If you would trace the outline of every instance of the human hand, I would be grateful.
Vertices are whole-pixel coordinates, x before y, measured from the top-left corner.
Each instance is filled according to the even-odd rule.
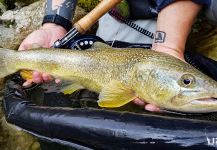
[[[27,50],[40,47],[47,48],[51,47],[54,43],[56,41],[61,38],[66,34],[66,30],[62,27],[58,25],[51,23],[46,23],[39,29],[33,32],[29,35],[27,37],[21,44],[19,48],[20,52],[22,50]],[[27,87],[31,86],[33,82],[36,83],[48,82],[52,80],[52,79],[51,75],[45,73],[41,73],[36,71],[34,71],[32,75],[33,78],[32,79],[28,79],[23,85],[23,86]],[[61,81],[57,79],[56,82],[60,82]]]
[[[134,103],[139,106],[144,107],[145,110],[152,112],[161,112],[160,108],[154,105],[146,103],[142,100],[138,98],[137,98],[133,100]]]

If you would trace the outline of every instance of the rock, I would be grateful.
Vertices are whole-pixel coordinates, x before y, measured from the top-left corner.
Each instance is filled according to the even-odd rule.
[[[37,0],[27,0],[29,1],[23,0],[0,0],[0,2],[4,4],[6,7],[6,8],[10,10],[11,9],[20,8],[24,6],[26,6],[34,2],[39,1]]]
[[[0,17],[0,21],[1,21],[5,24],[0,26],[0,47],[8,48],[13,49],[17,49],[25,37],[33,31],[39,28],[41,25],[44,14],[44,9],[45,1],[41,0],[30,5],[14,11],[10,10],[6,12],[1,16]],[[81,17],[85,16],[87,13],[86,11],[79,7],[77,7],[73,21],[74,22],[78,21]]]
[[[25,1],[27,0],[0,0],[0,4],[1,3],[8,9],[13,9],[17,7],[15,6],[19,7],[26,6],[33,3],[33,2],[40,1],[38,0],[31,0]],[[89,11],[93,9],[99,2],[99,0],[78,0],[78,6],[81,6],[79,7],[86,9],[84,10]]]
[[[27,0],[29,1],[25,0],[5,0],[6,2],[9,1],[11,3],[21,3],[26,6],[27,5],[28,5],[37,1],[39,0]]]
[[[31,135],[27,133],[22,131],[23,130],[13,125],[7,123],[5,119],[3,117],[2,122],[2,133],[4,133],[0,135],[3,136],[0,138],[0,149],[5,150],[40,150],[40,145],[37,140],[36,138]],[[2,141],[1,140],[2,138]],[[2,142],[2,145],[1,143]]]
[[[82,7],[83,8],[87,11],[89,12],[90,11],[94,8],[95,8],[95,7],[99,2],[99,0],[78,0],[78,6]]]
[[[0,1],[0,15],[2,15],[6,10],[6,8],[4,4]]]

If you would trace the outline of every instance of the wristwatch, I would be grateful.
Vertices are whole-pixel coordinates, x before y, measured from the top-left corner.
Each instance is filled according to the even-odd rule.
[[[44,16],[43,20],[42,25],[46,23],[54,23],[63,27],[64,28],[68,31],[72,28],[72,24],[71,21],[70,21],[67,19],[59,15],[55,14],[56,15],[48,15]]]

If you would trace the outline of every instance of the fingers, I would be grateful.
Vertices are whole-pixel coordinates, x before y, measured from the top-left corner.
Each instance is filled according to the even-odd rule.
[[[33,82],[38,84],[43,82],[42,75],[42,74],[36,71],[34,71],[33,74]]]
[[[34,83],[39,84],[45,82],[49,82],[53,80],[52,76],[48,74],[44,73],[39,73],[41,72],[34,71],[33,74],[33,78],[34,79],[28,80],[25,82],[24,82],[23,86],[25,87],[29,87]],[[58,82],[60,82],[59,80]]]
[[[28,46],[24,44],[21,44],[19,48],[18,47],[18,51],[28,50]]]
[[[55,83],[58,84],[62,83],[61,82],[61,80],[59,79],[55,79]]]
[[[138,98],[134,99],[133,102],[137,105],[142,106],[146,105],[144,104],[146,103]]]
[[[136,105],[141,106],[145,108],[145,110],[152,112],[162,112],[159,107],[158,107],[154,105],[145,103],[144,101],[138,98],[134,99],[133,101]]]
[[[42,73],[35,71],[33,73],[33,82],[36,83],[49,82],[53,80],[53,77],[52,79],[51,75],[44,73]]]
[[[45,82],[49,82],[53,80],[52,76],[48,74],[44,73],[42,73],[42,80]]]
[[[147,111],[154,112],[161,112],[160,108],[157,107],[157,106],[150,104],[148,104],[144,106]]]
[[[33,80],[31,79],[29,80],[27,80],[27,81],[23,83],[23,87],[27,87],[25,88],[31,87],[32,83],[33,85]]]
[[[36,43],[32,43],[30,44],[23,42],[20,46],[18,50],[21,51],[25,50],[34,49],[42,47],[40,44]]]

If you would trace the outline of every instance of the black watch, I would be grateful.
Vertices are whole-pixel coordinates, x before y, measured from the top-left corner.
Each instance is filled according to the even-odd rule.
[[[57,15],[48,15],[44,16],[43,20],[42,25],[46,23],[54,23],[63,27],[64,28],[68,31],[72,28],[72,24],[71,21],[70,21],[67,19],[61,16],[56,14]]]

